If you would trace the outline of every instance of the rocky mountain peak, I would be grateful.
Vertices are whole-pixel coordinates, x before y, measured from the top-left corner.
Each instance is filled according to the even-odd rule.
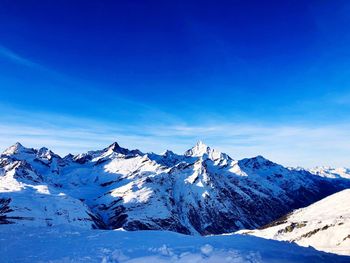
[[[208,154],[212,151],[210,147],[205,144],[201,141],[198,141],[195,146],[185,152],[185,154],[186,156],[197,157],[203,156],[204,154]]]
[[[121,149],[121,148],[117,142],[115,142],[113,143],[106,148],[109,150],[111,150],[116,152]]]
[[[220,159],[232,159],[226,154],[211,148],[205,144],[201,141],[198,141],[196,145],[190,149],[185,152],[184,155],[188,157],[201,157],[205,159],[217,160]]]
[[[30,149],[25,148],[21,143],[17,142],[15,144],[6,149],[3,153],[5,155],[9,155],[16,154],[21,152],[25,152],[29,150]]]

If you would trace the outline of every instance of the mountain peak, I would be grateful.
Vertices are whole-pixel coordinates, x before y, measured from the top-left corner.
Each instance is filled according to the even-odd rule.
[[[184,155],[188,157],[206,157],[212,160],[223,159],[229,159],[231,158],[227,155],[216,150],[211,148],[205,144],[201,141],[198,141],[195,146],[185,152]]]
[[[208,146],[202,142],[204,141],[199,140],[198,142],[197,140],[196,146]]]
[[[163,152],[162,155],[163,156],[167,157],[175,155],[175,153],[174,152],[170,150],[167,150]]]
[[[127,149],[122,147],[116,142],[112,143],[111,145],[104,149],[104,152],[112,152],[120,154],[126,155],[130,153],[139,153],[139,151],[137,150],[133,150],[131,151]]]
[[[239,165],[243,170],[244,169],[247,168],[255,170],[260,170],[260,169],[264,170],[275,169],[280,169],[282,166],[271,161],[260,155],[250,158],[245,158],[239,161]],[[243,168],[241,167],[245,167],[246,168]]]
[[[9,155],[21,152],[21,151],[26,149],[21,143],[17,142],[15,144],[6,149],[3,153],[3,154],[8,155]]]
[[[256,160],[255,161],[263,163],[269,161],[269,160],[265,158],[265,157],[261,155],[258,155],[252,158],[252,159]]]
[[[186,151],[184,155],[186,156],[197,157],[203,156],[205,154],[211,154],[209,153],[213,150],[212,149],[201,141],[198,141],[195,146],[190,149]]]
[[[109,150],[111,150],[115,152],[119,150],[120,148],[121,150],[121,148],[117,142],[114,142],[106,148]]]
[[[41,155],[51,152],[48,148],[44,147],[43,147],[38,150],[38,154]]]

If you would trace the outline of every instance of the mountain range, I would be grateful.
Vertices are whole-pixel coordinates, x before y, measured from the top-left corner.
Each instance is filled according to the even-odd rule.
[[[237,160],[198,141],[195,146],[181,155],[168,151],[162,154],[144,153],[139,150],[129,150],[114,143],[104,149],[62,157],[46,148],[37,149],[27,148],[17,143],[5,150],[0,157],[0,224],[16,224],[32,226],[48,226],[67,225],[85,228],[136,230],[165,230],[194,235],[205,235],[229,233],[242,229],[253,229],[261,227],[272,222],[296,209],[307,206],[329,195],[350,187],[349,170],[338,171],[327,168],[320,170],[310,170],[298,168],[287,168],[259,156]]]

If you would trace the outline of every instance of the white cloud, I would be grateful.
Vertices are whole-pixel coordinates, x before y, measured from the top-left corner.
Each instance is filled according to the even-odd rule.
[[[177,152],[181,153],[190,147],[198,140],[202,140],[209,145],[228,154],[237,159],[254,156],[261,154],[274,161],[289,166],[302,166],[311,167],[317,165],[350,166],[348,156],[350,156],[350,125],[323,125],[317,126],[297,125],[291,126],[281,125],[239,124],[223,123],[193,126],[189,125],[173,125],[151,124],[129,125],[95,122],[75,118],[50,116],[41,119],[36,116],[22,117],[22,121],[20,117],[14,118],[14,122],[4,122],[0,120],[0,146],[3,150],[15,142],[19,141],[29,147],[37,147],[46,146],[61,154],[82,152],[87,150],[103,148],[115,141],[127,148],[138,148],[143,151],[150,151],[161,152],[166,149],[171,149]]]
[[[219,121],[215,123],[199,125],[187,125],[181,122],[181,119],[145,104],[118,97],[118,101],[127,108],[138,109],[137,119],[142,121],[142,123],[130,125],[111,123],[104,123],[83,119],[45,113],[36,114],[23,112],[19,112],[14,109],[5,109],[0,116],[0,148],[4,149],[17,141],[21,142],[30,147],[37,147],[46,146],[61,154],[75,153],[104,147],[115,141],[128,148],[138,148],[144,151],[151,151],[160,152],[166,149],[171,149],[180,153],[192,146],[198,140],[202,140],[213,147],[229,154],[236,159],[253,156],[261,154],[274,161],[287,165],[295,166],[299,165],[306,166],[324,165],[341,166],[350,166],[349,158],[350,154],[350,125],[339,124],[314,126],[304,125],[277,125],[246,123],[233,123],[229,121]],[[15,52],[0,45],[0,57],[21,65],[35,69],[51,72],[53,76],[67,81],[71,84],[78,83],[79,81],[62,75],[19,55]],[[336,97],[333,103],[345,104],[348,100],[348,96]],[[10,112],[11,116],[5,116],[4,112]],[[211,116],[210,119],[218,119]]]

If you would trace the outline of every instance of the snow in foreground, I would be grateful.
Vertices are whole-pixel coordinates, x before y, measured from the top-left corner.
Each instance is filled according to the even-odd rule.
[[[350,262],[350,258],[317,251],[311,248],[300,247],[294,244],[264,239],[252,236],[236,235],[209,236],[205,237],[199,236],[187,236],[172,232],[158,231],[143,231],[131,232],[119,231],[85,230],[74,228],[31,228],[6,225],[8,226],[0,226],[0,248],[1,262],[134,262],[150,262],[154,263],[163,262]]]
[[[272,223],[267,227],[257,230],[242,230],[236,233],[248,234],[260,237],[284,241],[294,242],[302,246],[311,246],[319,250],[344,255],[350,256],[350,189],[346,189],[325,198],[305,208],[298,209],[284,217]]]

